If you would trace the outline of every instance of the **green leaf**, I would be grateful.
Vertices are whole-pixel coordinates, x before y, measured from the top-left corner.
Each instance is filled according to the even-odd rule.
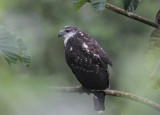
[[[157,88],[160,87],[160,28],[157,29],[156,29],[152,32],[149,42],[149,47],[146,52],[145,56],[146,68],[151,77],[153,82],[152,85]]]
[[[139,1],[140,0],[123,0],[124,8],[126,11],[131,12],[135,11],[136,7],[137,8]]]
[[[74,7],[74,11],[75,9],[76,11],[80,9],[87,1],[88,0],[74,0],[74,5],[75,3]]]
[[[27,66],[29,66],[31,60],[31,56],[28,54],[25,46],[23,42],[22,43],[22,39],[17,37],[12,33],[8,31],[8,30],[1,26],[0,27],[0,55],[3,55],[8,63],[9,64],[16,63],[17,61],[18,60],[19,60]]]
[[[97,12],[101,11],[105,9],[106,1],[107,0],[91,0],[92,8]]]
[[[28,67],[30,64],[31,60],[31,56],[27,51],[27,47],[26,49],[25,45],[20,37],[17,37],[17,41],[19,53],[18,59]]]

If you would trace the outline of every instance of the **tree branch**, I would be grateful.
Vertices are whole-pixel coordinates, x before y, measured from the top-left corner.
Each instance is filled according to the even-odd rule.
[[[154,22],[142,17],[135,14],[131,12],[128,12],[120,8],[115,6],[108,3],[106,4],[106,8],[111,10],[120,14],[128,17],[141,22],[145,24],[149,25],[156,28],[159,28],[160,26],[158,23]]]
[[[105,7],[108,9],[120,14],[126,16],[130,18],[138,21],[153,27],[158,28],[160,27],[160,24],[157,23],[149,20],[140,16],[135,14],[131,12],[128,12],[120,8],[115,6],[108,3],[107,3]],[[87,2],[91,2],[92,1],[88,0]]]
[[[113,96],[120,97],[136,101],[137,102],[139,102],[149,106],[159,111],[160,111],[160,105],[150,100],[143,98],[139,96],[134,95],[132,94],[119,91],[115,90],[110,90],[106,89],[108,90],[103,90],[107,96],[108,95]],[[85,93],[89,94],[94,92],[92,91],[91,91],[84,89],[80,87],[55,87],[51,89],[54,89],[52,90],[63,92],[76,92],[81,93]]]

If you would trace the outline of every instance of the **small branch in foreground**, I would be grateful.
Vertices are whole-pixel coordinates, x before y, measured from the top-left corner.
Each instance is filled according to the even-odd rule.
[[[120,14],[128,17],[141,22],[145,24],[149,25],[156,28],[159,28],[160,26],[159,24],[154,22],[142,17],[135,14],[131,12],[128,12],[120,8],[115,6],[108,3],[106,4],[106,8],[111,10]]]
[[[143,98],[139,96],[134,95],[132,94],[119,91],[115,90],[110,90],[106,89],[108,90],[103,90],[107,96],[108,95],[113,96],[120,97],[136,101],[137,102],[139,102],[149,106],[159,111],[160,111],[160,105],[150,100]],[[93,92],[88,90],[87,90],[80,87],[53,87],[55,88],[51,88],[56,91],[67,92],[72,92],[85,93],[89,94]]]

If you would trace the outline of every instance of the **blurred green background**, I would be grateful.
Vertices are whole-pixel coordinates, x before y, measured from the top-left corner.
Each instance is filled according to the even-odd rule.
[[[91,7],[89,3],[86,4],[77,12],[73,10],[73,1],[71,0],[0,0],[0,24],[22,37],[28,49],[32,56],[31,66],[28,68],[19,63],[10,67],[4,63],[0,63],[0,115],[96,115],[93,109],[92,95],[71,93],[62,93],[53,91],[48,87],[54,87],[75,86],[80,85],[65,62],[64,53],[64,48],[63,39],[57,37],[59,30],[67,25],[72,25],[77,27],[89,34],[98,41],[109,56],[113,64],[113,68],[109,68],[111,73],[110,80],[111,81],[110,88],[138,95],[152,100],[160,104],[160,89],[154,89],[152,86],[151,80],[145,68],[145,61],[144,56],[149,44],[149,38],[154,28],[139,22],[130,19],[115,13],[107,9],[97,14]],[[116,97],[106,96],[106,115],[159,115],[160,112],[140,103]],[[142,0],[140,3],[135,13],[154,21],[157,11],[158,13],[160,1],[158,0]],[[110,0],[110,3],[122,8],[122,1]]]

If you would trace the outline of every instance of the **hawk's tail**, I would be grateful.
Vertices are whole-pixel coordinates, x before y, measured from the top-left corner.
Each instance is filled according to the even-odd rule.
[[[94,94],[94,99],[93,97],[94,105],[94,110],[98,112],[99,113],[103,113],[105,109],[105,104],[104,106],[105,98],[105,93],[101,91],[95,91]]]

